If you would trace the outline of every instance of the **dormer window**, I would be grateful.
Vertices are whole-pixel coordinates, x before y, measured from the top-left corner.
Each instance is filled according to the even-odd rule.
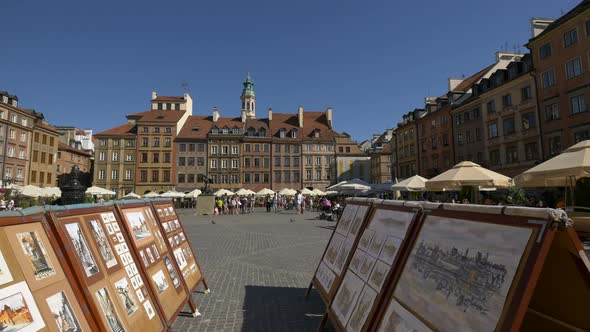
[[[229,133],[229,129],[227,128],[223,128],[222,130],[222,134],[228,134]]]
[[[17,107],[18,101],[14,99],[12,101],[12,105],[13,107]]]
[[[291,137],[293,138],[297,138],[297,129],[293,129],[291,132]]]
[[[281,138],[285,138],[286,136],[286,130],[284,129],[280,129],[279,132],[279,137]]]
[[[258,136],[263,137],[267,136],[266,135],[266,133],[265,129],[261,128],[258,133]]]
[[[212,130],[212,134],[218,134],[219,133],[219,129],[217,128],[213,128]]]
[[[249,128],[247,132],[247,136],[255,136],[255,132],[254,128]]]
[[[240,132],[239,128],[233,128],[232,130],[232,134],[236,134],[236,135],[240,133]]]
[[[162,110],[163,108],[163,103],[159,103],[158,102],[157,107],[158,110]]]
[[[319,129],[315,129],[313,134],[315,138],[319,138],[320,136],[320,131]]]
[[[7,96],[3,96],[2,99],[3,103],[8,103],[8,97]]]

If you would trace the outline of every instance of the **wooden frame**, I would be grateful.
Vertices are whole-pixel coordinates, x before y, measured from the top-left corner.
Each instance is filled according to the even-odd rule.
[[[197,270],[190,272],[191,264],[188,262],[189,274],[194,274],[198,272],[198,277],[193,279],[192,284],[189,284],[190,278],[185,277],[180,266],[177,265],[184,279],[190,294],[196,291],[200,283],[203,283],[205,295],[211,292],[202,271],[201,267],[194,253],[195,252],[190,242],[186,237],[186,232],[175,208],[170,200],[153,200],[151,203],[161,230],[164,234],[171,250],[175,250],[181,247],[184,247],[188,250],[190,250],[190,261],[194,261]],[[174,237],[178,236],[182,238],[181,234],[184,234],[185,239],[180,238],[180,242],[173,245],[168,240],[170,236]],[[158,213],[158,209],[167,209],[172,211],[171,215],[167,216],[166,217],[165,212],[162,216]],[[175,220],[179,223],[173,231],[172,228],[166,229],[165,223],[172,224]]]
[[[127,330],[134,329],[141,329],[162,331],[167,329],[161,305],[151,289],[144,280],[148,280],[145,271],[141,267],[137,253],[131,248],[129,236],[123,229],[120,218],[117,218],[115,207],[111,205],[95,205],[82,204],[62,207],[48,207],[46,214],[47,218],[52,220],[52,227],[57,235],[60,246],[63,250],[67,263],[75,274],[75,280],[83,292],[85,300],[89,303],[93,317],[99,317],[100,331],[116,331],[122,328]],[[74,239],[68,229],[68,225],[79,224],[79,230],[86,240],[86,244],[100,271],[90,276],[85,273],[84,268],[80,263],[79,255],[74,252]],[[115,259],[120,267],[114,266],[108,267],[104,261],[94,230],[90,230],[90,220],[97,221],[106,236],[106,241],[118,256]],[[128,295],[132,302],[123,304],[119,293]],[[115,284],[125,281],[126,288],[116,288]],[[133,304],[132,313],[126,307],[129,303]],[[126,250],[120,251],[114,248],[123,245]],[[133,275],[126,271],[134,265]],[[118,231],[109,232],[110,229]]]
[[[97,330],[102,326],[91,313],[91,311],[82,294],[82,290],[75,281],[75,276],[64,260],[63,252],[60,248],[47,220],[43,214],[43,209],[33,208],[14,213],[9,212],[0,214],[0,248],[4,261],[11,277],[4,279],[0,289],[26,283],[36,303],[37,309],[41,315],[46,329],[50,331],[57,331],[58,327],[53,317],[55,308],[51,307],[57,303],[49,299],[57,295],[65,297],[65,302],[61,304],[71,309],[69,316],[74,318],[70,322],[85,330]],[[17,238],[19,232],[35,232],[40,248],[31,248],[32,252],[39,252],[40,249],[51,263],[54,274],[49,274],[38,281],[24,264],[29,264],[24,256],[24,241],[22,247]]]
[[[502,207],[482,207],[466,205],[449,205],[445,204],[438,208],[434,205],[430,205],[425,217],[421,220],[410,240],[411,244],[399,264],[396,275],[378,314],[371,327],[372,331],[378,329],[390,304],[394,299],[423,324],[434,331],[438,331],[441,327],[432,322],[433,317],[424,317],[425,313],[419,310],[405,302],[406,295],[398,292],[398,285],[403,289],[409,288],[400,285],[403,276],[407,271],[411,255],[418,252],[416,247],[421,246],[423,242],[418,243],[417,241],[425,238],[421,235],[428,229],[432,232],[431,226],[443,220],[460,220],[456,223],[471,223],[475,225],[493,225],[515,229],[527,229],[521,232],[523,238],[530,231],[515,268],[513,277],[511,281],[496,324],[494,329],[500,331],[518,329],[526,312],[526,305],[530,300],[546,255],[555,234],[555,229],[551,227],[553,223],[545,213],[545,218],[539,218],[539,214],[532,216],[520,214],[507,215]],[[472,305],[482,305],[472,298]],[[459,255],[462,249],[457,249]],[[437,234],[442,237],[444,233]],[[447,312],[444,317],[449,317]],[[423,251],[427,254],[431,251]],[[408,276],[403,280],[409,280]],[[468,257],[467,252],[464,257]]]
[[[320,296],[326,305],[329,306],[342,280],[342,273],[348,265],[352,256],[352,249],[357,247],[358,236],[364,229],[371,211],[371,206],[377,200],[353,198],[347,198],[343,213],[335,226],[335,228],[330,237],[315,271],[305,296],[307,298],[311,290],[314,285]],[[322,264],[326,264],[324,260],[328,252],[335,237],[342,237],[342,245],[348,240],[350,247],[348,254],[342,263],[342,268],[340,273],[336,273],[331,267],[330,270],[334,275],[331,288],[327,293],[317,277],[318,272]],[[354,214],[350,220],[346,220],[350,223],[346,226],[346,234],[344,235],[338,232],[340,226],[347,208],[347,207],[357,206]],[[358,211],[362,206],[366,209],[365,213],[357,226],[357,233],[350,239],[347,238],[351,224],[356,223]],[[339,251],[340,245],[335,250]],[[325,323],[325,316],[323,321]]]
[[[353,254],[342,276],[342,280],[326,311],[335,328],[340,331],[348,330],[347,324],[351,324],[350,330],[368,331],[380,306],[396,272],[397,264],[402,258],[409,245],[408,237],[412,234],[422,216],[420,212],[421,208],[420,204],[398,201],[383,201],[378,203],[374,203],[369,213],[363,230],[357,234]],[[337,302],[341,287],[345,287],[345,281],[348,277],[360,286],[357,299],[343,305],[349,312],[343,322],[334,306]],[[385,273],[377,274],[377,266],[387,269]],[[347,289],[343,298],[350,297],[351,291]],[[323,328],[323,323],[319,328]]]

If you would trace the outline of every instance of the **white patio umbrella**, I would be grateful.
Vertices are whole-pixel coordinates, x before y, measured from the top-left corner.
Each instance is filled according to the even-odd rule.
[[[415,176],[410,177],[391,186],[391,190],[408,191],[424,191],[426,188],[425,183],[429,180],[425,178],[418,175],[413,175]]]
[[[256,193],[257,196],[265,196],[271,194],[269,195],[274,195],[275,192],[270,189],[266,188],[264,188]]]
[[[573,187],[578,179],[590,176],[590,140],[585,140],[574,145],[564,151],[560,154],[530,169],[515,177],[514,181],[518,186],[529,187]]]
[[[250,195],[251,193],[251,191],[247,189],[243,188],[239,189],[236,193],[237,195],[242,196]]]
[[[195,198],[202,194],[202,191],[198,189],[194,189],[194,190],[188,193],[187,193],[185,197],[190,198]]]
[[[367,187],[370,189],[370,184],[360,179],[356,178],[349,180],[340,182],[332,186],[325,188],[328,190],[338,190],[343,186],[350,185],[344,188],[348,189],[353,188],[355,184],[356,185],[359,185]]]
[[[39,187],[31,185],[26,185],[21,188],[20,193],[21,195],[29,197],[36,197],[43,196],[43,189]]]
[[[317,188],[316,188],[312,190],[312,195],[317,196],[324,196],[325,194],[326,193],[322,191]]]
[[[59,197],[61,196],[61,192],[60,188],[56,187],[44,187],[46,188],[42,188],[43,194],[42,196],[47,197]]]
[[[212,195],[217,196],[222,196],[226,195],[230,196],[235,194],[231,191],[225,189],[221,189],[217,191]]]
[[[131,192],[127,194],[122,197],[123,198],[133,199],[137,199],[141,197],[140,195],[133,193],[135,192]]]
[[[145,198],[153,198],[160,197],[160,195],[156,192],[152,191],[142,196]]]
[[[513,185],[512,179],[503,175],[482,167],[478,164],[468,161],[463,161],[452,168],[427,181],[425,184],[426,189],[433,190],[459,190],[463,187],[496,188],[502,188],[509,187]]]
[[[84,192],[88,195],[114,195],[117,194],[113,191],[108,190],[100,187],[94,186],[87,188],[86,192]]]
[[[170,190],[160,195],[160,197],[173,198],[180,198],[185,197],[185,194],[180,192],[175,192],[177,191]]]
[[[338,193],[338,192],[333,190],[329,190],[325,192],[325,196],[330,196],[339,194]]]
[[[305,195],[313,195],[313,192],[307,188],[303,188],[301,191],[302,194]]]
[[[279,192],[280,195],[285,196],[292,196],[296,194],[297,192],[295,190],[287,188],[285,188],[280,191]]]

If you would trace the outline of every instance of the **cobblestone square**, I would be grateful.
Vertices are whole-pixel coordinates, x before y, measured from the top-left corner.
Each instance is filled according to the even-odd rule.
[[[194,210],[178,210],[186,232],[211,290],[211,294],[204,294],[202,286],[192,295],[202,316],[193,318],[182,312],[174,324],[174,331],[315,331],[326,309],[316,290],[312,292],[306,301],[304,295],[336,222],[316,221],[317,213],[309,212],[299,216],[295,211],[285,211],[278,213],[267,213],[260,209],[251,214],[232,216],[194,216]],[[189,311],[187,306],[184,311]]]

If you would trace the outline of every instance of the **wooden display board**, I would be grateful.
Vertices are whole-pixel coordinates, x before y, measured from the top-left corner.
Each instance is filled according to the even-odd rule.
[[[197,288],[202,281],[205,289],[205,295],[210,292],[208,286],[190,243],[187,239],[185,231],[182,222],[176,212],[170,200],[154,200],[152,203],[153,208],[156,212],[156,216],[161,229],[164,234],[186,285],[191,295]]]
[[[84,297],[90,308],[93,316],[99,318],[100,330],[113,332],[139,330],[150,331],[163,331],[166,327],[159,302],[150,288],[138,257],[134,251],[113,206],[83,205],[73,205],[64,207],[48,207],[47,217],[52,221],[52,225],[61,245],[67,262],[74,272],[76,281],[83,290]]]
[[[384,201],[373,204],[365,228],[356,235],[359,239],[353,249],[354,253],[350,262],[345,268],[342,280],[327,311],[328,315],[338,330],[357,331],[367,331],[386,293],[387,286],[391,284],[396,271],[395,267],[408,243],[407,238],[416,226],[421,215],[419,204],[400,201]]]
[[[96,331],[101,325],[96,322],[82,296],[81,290],[73,280],[76,280],[66,263],[63,256],[40,207],[15,212],[0,213],[0,330],[9,331]]]
[[[394,277],[378,313],[368,329],[374,331],[414,330],[419,331],[541,331],[580,331],[590,329],[587,301],[590,295],[590,282],[588,270],[580,254],[584,250],[575,233],[566,220],[550,209],[452,204],[434,205],[429,203],[425,208],[425,214],[409,238],[410,244],[397,265]]]
[[[358,240],[358,234],[363,231],[369,211],[374,200],[358,198],[347,198],[343,213],[339,219],[326,247],[306,293],[306,298],[314,285],[326,305],[330,304],[342,279],[342,273],[350,260],[352,255],[353,250]]]
[[[181,276],[166,239],[159,227],[156,214],[151,205],[148,201],[131,201],[127,202],[117,201],[115,205],[122,222],[122,226],[130,238],[130,245],[139,255],[142,267],[146,271],[148,282],[160,304],[166,321],[170,327],[188,300],[194,317],[200,315]]]

